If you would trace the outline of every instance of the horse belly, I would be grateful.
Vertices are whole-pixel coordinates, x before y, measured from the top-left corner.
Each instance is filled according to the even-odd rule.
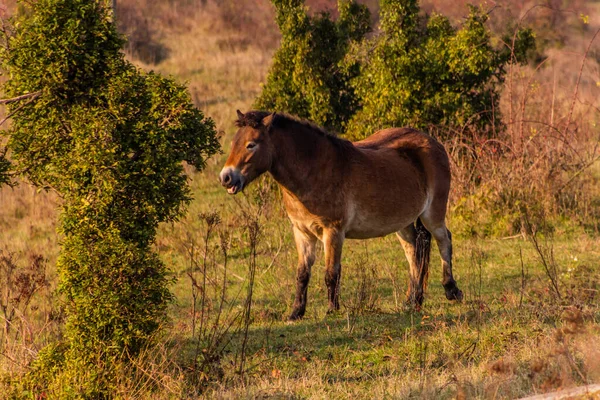
[[[412,218],[400,218],[392,220],[382,221],[377,218],[361,217],[355,217],[349,225],[346,231],[346,238],[353,239],[365,239],[385,236],[389,234],[397,231],[407,226],[414,221]]]
[[[402,229],[414,222],[427,206],[428,198],[425,183],[421,181],[421,176],[415,168],[404,160],[392,159],[383,160],[370,168],[363,168],[355,174],[357,184],[347,191],[349,199],[346,210],[347,220],[346,237],[360,239],[384,236]]]
[[[404,228],[414,222],[421,212],[420,208],[401,213],[387,212],[383,210],[379,209],[369,211],[357,209],[351,206],[354,210],[349,213],[351,217],[348,222],[346,230],[346,238],[355,239],[365,239],[385,236]]]

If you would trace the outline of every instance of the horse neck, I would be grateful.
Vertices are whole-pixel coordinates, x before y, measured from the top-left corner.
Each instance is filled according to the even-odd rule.
[[[288,191],[300,198],[304,195],[317,190],[322,190],[323,185],[331,185],[331,181],[326,182],[322,179],[324,175],[331,176],[342,172],[343,164],[342,149],[335,146],[330,139],[319,133],[311,131],[309,127],[300,126],[284,130],[275,128],[272,132],[272,139],[276,153],[270,171],[276,181]]]

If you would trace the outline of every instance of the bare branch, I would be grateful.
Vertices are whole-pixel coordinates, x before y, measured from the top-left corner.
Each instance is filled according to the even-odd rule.
[[[12,98],[8,99],[0,99],[0,104],[8,104],[16,102],[22,100],[32,98],[30,99],[34,99],[38,97],[41,93],[41,91],[37,91],[30,93],[26,94]]]
[[[29,100],[25,103],[21,105],[10,113],[3,119],[0,122],[0,126],[2,126],[7,120],[20,111],[26,106],[32,102],[33,101],[39,96],[41,92],[37,92],[30,95],[32,96],[25,95],[23,95],[28,97],[19,96],[19,100],[25,98],[29,97]],[[17,100],[13,100],[18,98],[14,98],[12,99],[8,99],[10,100],[19,101]],[[2,101],[1,99],[0,102]]]

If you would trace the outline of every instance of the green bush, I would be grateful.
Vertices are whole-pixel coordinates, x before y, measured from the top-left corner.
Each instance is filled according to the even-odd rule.
[[[59,232],[62,236],[62,249],[57,263],[60,291],[64,297],[67,318],[63,344],[47,350],[36,363],[29,380],[29,389],[37,394],[49,387],[60,388],[55,397],[109,397],[117,365],[143,348],[166,317],[166,307],[171,298],[167,269],[152,249],[158,223],[178,219],[191,197],[183,171],[182,160],[201,169],[207,157],[219,150],[214,123],[193,106],[184,87],[153,73],[145,74],[127,62],[120,51],[123,41],[116,31],[108,7],[97,0],[39,0],[28,4],[27,10],[13,21],[15,32],[0,55],[9,78],[4,87],[5,95],[14,97],[26,93],[41,93],[34,101],[11,104],[9,110],[22,109],[14,115],[11,128],[6,132],[12,163],[35,184],[58,191],[63,201]],[[61,372],[49,375],[42,372],[56,370]]]
[[[532,31],[519,30],[514,53],[504,47],[492,47],[490,33],[485,24],[488,15],[474,7],[470,7],[470,14],[460,28],[454,28],[446,17],[439,15],[421,16],[417,0],[380,0],[380,31],[370,39],[365,39],[365,33],[369,31],[367,11],[351,2],[339,1],[340,18],[334,22],[326,15],[308,18],[302,0],[292,1],[274,1],[278,12],[278,23],[283,35],[281,47],[275,55],[274,63],[263,91],[256,104],[259,108],[290,112],[311,119],[324,126],[346,131],[349,136],[356,139],[365,137],[382,128],[409,125],[423,130],[435,124],[451,129],[470,124],[481,130],[501,123],[497,108],[500,85],[504,78],[506,64],[510,62],[524,62],[526,53],[534,44]]]
[[[369,30],[370,13],[366,7],[351,0],[338,0],[339,18],[334,22],[328,13],[323,13],[313,17],[309,16],[303,0],[273,0],[277,14],[277,23],[282,34],[281,44],[274,56],[273,63],[263,90],[255,104],[258,109],[286,111],[311,120],[330,129],[340,131],[358,106],[353,89],[350,85],[350,80],[358,75],[358,65],[344,62],[351,43],[361,40]]]

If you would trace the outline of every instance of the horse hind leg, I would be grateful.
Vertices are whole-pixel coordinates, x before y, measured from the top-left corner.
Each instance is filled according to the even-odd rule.
[[[443,274],[443,279],[442,283],[444,287],[447,300],[454,300],[461,301],[463,298],[463,293],[458,287],[453,277],[452,272],[452,236],[450,231],[446,228],[447,235],[447,239],[446,252],[449,254],[446,257],[442,256]],[[442,247],[439,243],[441,242],[437,239],[436,240],[440,249],[440,254],[442,254]]]
[[[452,273],[452,237],[451,233],[447,228],[444,221],[436,223],[426,215],[422,215],[421,217],[425,227],[432,235],[436,241],[441,257],[443,274],[442,283],[445,290],[446,299],[461,301],[463,298],[463,293],[458,287]]]
[[[339,299],[341,276],[341,259],[343,243],[345,238],[342,233],[334,229],[330,229],[323,232],[323,240],[325,256],[325,280],[328,292],[328,314],[335,312],[340,309]]]

